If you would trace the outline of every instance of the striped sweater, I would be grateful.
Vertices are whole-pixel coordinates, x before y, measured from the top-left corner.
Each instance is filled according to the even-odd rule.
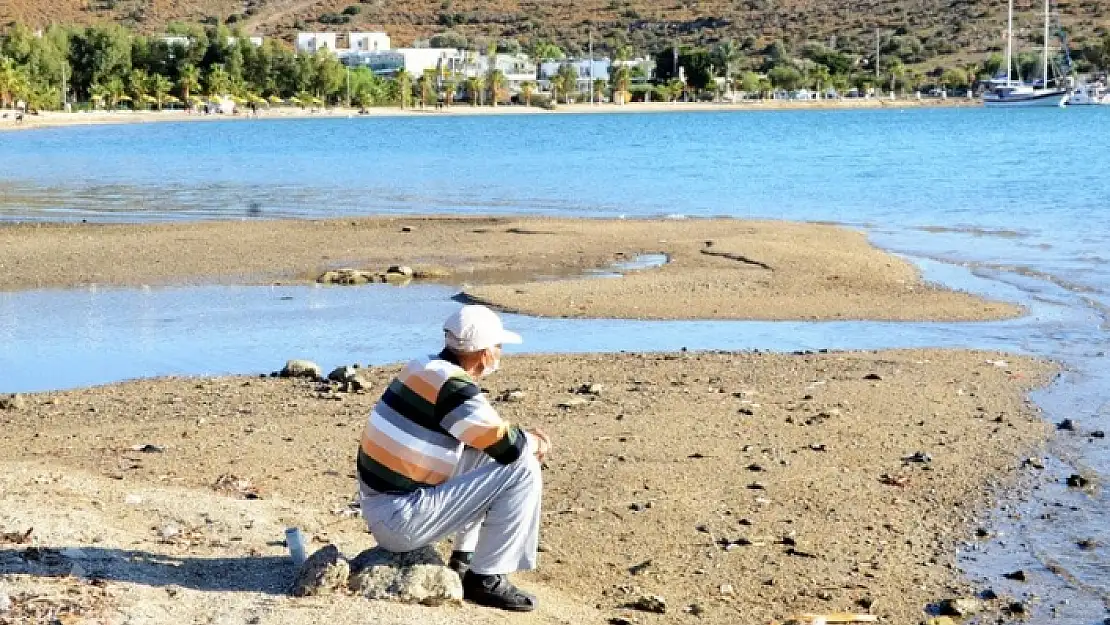
[[[454,362],[451,353],[445,353],[413,361],[393,380],[371,412],[362,437],[357,457],[359,479],[365,487],[380,493],[406,493],[443,483],[453,474],[465,444],[484,451],[499,463],[508,464],[517,460],[525,449],[526,437],[520,428],[503,421],[468,374]]]

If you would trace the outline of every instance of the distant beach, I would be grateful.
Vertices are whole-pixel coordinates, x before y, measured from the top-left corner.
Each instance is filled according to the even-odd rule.
[[[978,106],[980,101],[954,97],[949,99],[927,98],[911,98],[895,99],[865,98],[814,100],[755,100],[732,103],[702,102],[665,102],[633,103],[625,105],[580,103],[559,105],[552,109],[524,105],[480,106],[458,104],[444,108],[426,107],[422,108],[372,107],[361,111],[357,108],[337,107],[306,109],[287,107],[263,108],[256,117],[245,111],[237,115],[192,113],[184,110],[146,111],[96,111],[67,113],[55,112],[42,112],[37,115],[25,115],[21,123],[15,123],[15,111],[7,111],[8,117],[0,119],[0,131],[54,127],[114,124],[135,124],[165,122],[247,121],[255,119],[300,119],[421,116],[471,116],[537,114],[591,114],[787,110],[816,110],[904,108],[944,108]]]

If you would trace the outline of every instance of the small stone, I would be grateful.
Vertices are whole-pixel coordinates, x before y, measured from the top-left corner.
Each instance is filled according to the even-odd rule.
[[[8,593],[0,589],[0,614],[10,611],[12,607],[12,602]]]
[[[4,397],[0,397],[0,409],[14,411],[26,409],[26,401],[21,394],[16,393]]]
[[[833,595],[829,591],[821,589],[817,591],[816,596],[819,600],[830,601],[833,599]]]
[[[1024,582],[1027,581],[1027,576],[1024,570],[1018,570],[1003,574],[1003,576],[1007,579]]]
[[[1057,429],[1067,431],[1076,431],[1077,427],[1074,421],[1070,419],[1065,419],[1057,424]]]
[[[143,498],[136,494],[130,494],[125,497],[125,503],[129,505],[138,505],[143,503]]]
[[[748,407],[743,407],[738,409],[738,413],[747,416],[754,416],[755,412],[752,408]]]
[[[748,489],[753,490],[766,490],[766,486],[760,482],[753,482],[747,486]]]
[[[924,463],[929,463],[933,460],[930,454],[924,452],[918,451],[911,455],[903,459],[903,460],[907,462]]]
[[[507,389],[500,394],[497,398],[500,401],[510,403],[517,403],[523,401],[527,395],[522,389]]]
[[[175,537],[181,534],[182,530],[181,527],[171,523],[163,526],[158,530],[158,534],[164,541]]]
[[[393,265],[386,270],[386,274],[396,274],[410,278],[412,278],[414,274],[413,270],[411,267],[404,265]]]
[[[342,556],[334,545],[328,545],[310,556],[303,564],[298,572],[291,591],[292,595],[297,597],[329,595],[346,586],[349,578],[350,568],[348,561]]]
[[[1085,538],[1077,541],[1077,545],[1080,549],[1085,550],[1093,550],[1097,548],[1099,544],[1095,539],[1091,538]]]
[[[936,617],[930,618],[925,621],[925,625],[956,625],[954,620],[947,616],[940,616]]]
[[[971,616],[977,614],[982,611],[984,607],[982,601],[976,598],[955,598],[945,600],[940,603],[939,607],[941,614],[962,617]]]
[[[719,586],[719,593],[724,596],[730,596],[735,594],[735,590],[732,584],[725,583]]]
[[[642,595],[628,607],[642,611],[660,614],[666,613],[666,601],[662,596],[656,595]]]
[[[1101,439],[1105,438],[1106,434],[1103,430],[1095,430],[1090,433],[1091,438]]]
[[[166,447],[152,444],[133,445],[130,449],[131,451],[145,453],[164,453]]]
[[[863,379],[868,380],[881,380],[883,379],[879,374],[875,373],[872,373],[865,375]]]
[[[578,386],[579,387],[573,391],[578,394],[599,395],[604,391],[604,386],[597,383],[589,383]]]
[[[694,603],[684,608],[684,612],[688,613],[694,616],[701,616],[704,612],[704,608],[699,604]]]
[[[607,622],[611,625],[634,625],[636,622],[636,620],[621,616],[615,616],[609,618]]]
[[[1045,466],[1042,459],[1034,457],[1029,457],[1023,461],[1023,467],[1029,467],[1040,470],[1044,470]]]
[[[765,471],[761,465],[753,463],[747,466],[746,469],[753,472],[760,472]]]
[[[414,228],[411,226],[402,226],[399,231],[406,233],[410,233],[414,231]]]
[[[303,377],[313,379],[319,379],[322,375],[322,370],[319,365],[311,361],[294,359],[287,361],[279,376],[288,378],[293,377]]]
[[[576,408],[589,404],[589,401],[583,398],[578,397],[572,398],[557,404],[557,407],[565,409],[569,409]]]
[[[1066,482],[1069,487],[1080,488],[1084,488],[1090,483],[1089,479],[1079,474],[1073,474],[1068,477]]]
[[[1023,615],[1027,612],[1027,608],[1025,603],[1019,601],[1015,601],[1008,604],[1006,608],[1006,612],[1013,615]]]

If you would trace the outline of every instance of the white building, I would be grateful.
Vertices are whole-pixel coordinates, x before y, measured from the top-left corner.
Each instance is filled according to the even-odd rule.
[[[333,52],[337,50],[337,33],[298,33],[296,41],[296,48],[297,52],[308,53],[313,54],[319,51],[328,50]]]
[[[505,77],[507,86],[511,92],[519,92],[523,83],[537,81],[538,65],[530,57],[524,54],[496,54],[493,58],[493,68],[501,71]],[[487,75],[490,71],[490,58],[486,55],[480,55],[466,72],[469,75]]]
[[[578,77],[578,90],[589,92],[592,82],[598,80],[609,81],[610,60],[606,58],[600,59],[570,59],[562,61],[545,61],[539,65],[539,83],[542,90],[551,90],[551,79],[555,77],[560,69],[565,65],[572,65],[576,69]]]
[[[383,32],[358,32],[358,33],[348,33],[348,44],[347,49],[352,53],[383,51],[387,51],[391,49],[391,42],[389,36]]]

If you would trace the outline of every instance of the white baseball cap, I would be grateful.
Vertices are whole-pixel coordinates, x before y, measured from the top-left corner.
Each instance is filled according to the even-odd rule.
[[[506,343],[515,344],[523,343],[520,335],[505,329],[498,315],[486,306],[478,305],[465,305],[449,317],[444,324],[445,338],[447,347],[458,352],[469,353],[476,352]]]

